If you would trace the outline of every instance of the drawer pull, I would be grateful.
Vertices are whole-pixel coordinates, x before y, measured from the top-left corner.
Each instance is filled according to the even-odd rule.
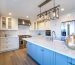
[[[42,51],[44,51],[43,48]]]
[[[75,64],[74,64],[70,62],[67,62],[71,65],[75,65]]]

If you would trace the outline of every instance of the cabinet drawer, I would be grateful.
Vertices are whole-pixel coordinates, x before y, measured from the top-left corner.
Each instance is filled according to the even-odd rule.
[[[58,53],[56,53],[55,58],[56,59],[55,64],[58,65],[62,65],[64,62],[64,65],[67,65],[68,63],[68,57]]]
[[[72,65],[75,65],[75,59],[72,59]]]

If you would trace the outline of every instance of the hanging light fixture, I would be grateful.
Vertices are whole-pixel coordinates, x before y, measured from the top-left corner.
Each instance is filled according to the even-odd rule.
[[[54,8],[53,6],[52,16],[52,20],[58,19],[59,17],[59,9],[60,8],[56,7],[55,2],[55,0],[52,1],[54,1],[53,4]]]
[[[38,21],[43,21],[54,20],[59,18],[59,9],[60,5],[56,6],[55,4],[55,0],[53,0],[53,8],[50,9],[46,11],[41,13],[41,7],[47,3],[45,3],[46,2],[48,3],[50,1],[52,1],[50,0],[48,1],[45,1],[44,3],[43,3],[39,5],[40,9],[40,14],[37,15],[38,20],[37,18]]]
[[[38,17],[37,21],[41,22],[42,21],[41,10],[41,6],[40,8],[40,14],[37,15],[37,19]]]

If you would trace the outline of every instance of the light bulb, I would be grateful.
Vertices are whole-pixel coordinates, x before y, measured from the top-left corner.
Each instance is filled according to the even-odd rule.
[[[64,11],[64,8],[61,8],[61,11]]]
[[[55,12],[53,12],[53,17],[55,17]]]
[[[25,24],[24,20],[23,23],[24,24]]]

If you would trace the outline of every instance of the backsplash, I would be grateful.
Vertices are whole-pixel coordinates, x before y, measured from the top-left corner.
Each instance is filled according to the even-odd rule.
[[[19,25],[18,28],[19,26],[18,30],[18,34],[21,35],[30,35],[30,30],[29,29],[30,27],[29,26]]]
[[[18,35],[18,31],[13,30],[9,31],[8,29],[8,31],[6,30],[4,31],[0,31],[0,37],[17,37]]]
[[[36,36],[40,35],[45,36],[45,30],[31,30],[30,33],[32,36]]]

